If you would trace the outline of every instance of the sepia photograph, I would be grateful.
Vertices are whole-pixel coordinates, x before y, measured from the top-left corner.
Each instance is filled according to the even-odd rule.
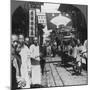
[[[88,5],[73,4],[59,3],[48,2],[28,1],[23,1],[11,0],[11,14],[10,12],[11,20],[11,56],[10,60],[11,70],[11,90],[24,89],[42,88],[61,87],[75,86],[88,85]]]

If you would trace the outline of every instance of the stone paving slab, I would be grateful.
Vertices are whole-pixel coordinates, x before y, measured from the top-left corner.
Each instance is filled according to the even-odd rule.
[[[47,62],[45,66],[45,70],[43,78],[45,79],[41,80],[45,83],[43,83],[44,87],[46,85],[48,87],[62,86],[66,86],[79,85],[87,85],[88,83],[88,76],[87,72],[83,70],[81,75],[76,76],[78,75],[72,75],[73,71],[72,67],[64,68],[66,67],[61,67],[60,65],[58,66],[57,67],[58,63],[59,62],[54,62],[52,61],[56,61],[60,60],[60,57],[50,58],[52,57],[47,57],[46,60]]]

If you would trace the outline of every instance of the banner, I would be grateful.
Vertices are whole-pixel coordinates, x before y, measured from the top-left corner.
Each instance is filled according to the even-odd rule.
[[[35,37],[35,9],[30,9],[29,12],[29,37]]]

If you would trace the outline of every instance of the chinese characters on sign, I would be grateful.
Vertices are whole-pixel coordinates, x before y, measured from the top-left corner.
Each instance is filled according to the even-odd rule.
[[[29,12],[29,37],[35,37],[35,9],[30,9]]]

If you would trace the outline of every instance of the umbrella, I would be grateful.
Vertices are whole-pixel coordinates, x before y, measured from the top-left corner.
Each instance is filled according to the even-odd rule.
[[[60,25],[65,25],[66,26],[70,21],[71,23],[71,19],[65,16],[62,16],[60,13],[59,15],[52,19],[50,22],[58,27]]]

